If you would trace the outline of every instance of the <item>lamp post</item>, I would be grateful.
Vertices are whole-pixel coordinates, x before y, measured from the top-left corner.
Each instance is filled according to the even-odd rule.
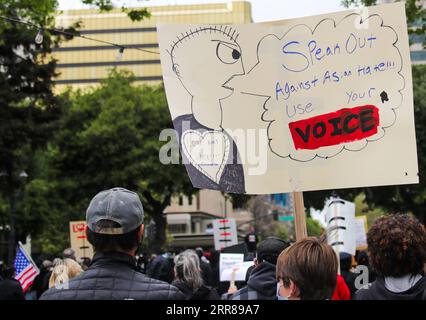
[[[9,201],[10,205],[10,221],[9,225],[10,231],[9,230],[8,249],[8,263],[11,264],[14,262],[16,236],[15,221],[16,207],[18,199],[20,192],[21,183],[24,183],[28,177],[28,175],[25,171],[21,171],[19,175],[19,183],[17,190],[11,193]]]

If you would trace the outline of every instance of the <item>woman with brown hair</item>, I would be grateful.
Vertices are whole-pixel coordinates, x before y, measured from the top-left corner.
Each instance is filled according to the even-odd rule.
[[[323,300],[331,298],[336,286],[336,279],[338,264],[336,255],[332,248],[321,239],[310,237],[298,241],[282,252],[278,258],[276,275],[279,282],[277,296],[279,300]]]

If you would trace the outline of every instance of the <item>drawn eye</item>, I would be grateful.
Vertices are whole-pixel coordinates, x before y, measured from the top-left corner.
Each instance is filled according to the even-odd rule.
[[[218,42],[216,50],[217,58],[218,56],[219,60],[226,64],[232,64],[236,62],[240,59],[241,55],[240,51],[235,48],[231,45],[222,42]]]

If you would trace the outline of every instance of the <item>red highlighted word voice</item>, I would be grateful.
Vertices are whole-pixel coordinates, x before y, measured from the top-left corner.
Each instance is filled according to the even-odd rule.
[[[344,108],[337,111],[289,123],[290,132],[296,149],[304,149],[313,150],[322,147],[335,145],[364,139],[377,133],[379,122],[379,111],[377,107],[373,105],[365,105],[352,108]]]

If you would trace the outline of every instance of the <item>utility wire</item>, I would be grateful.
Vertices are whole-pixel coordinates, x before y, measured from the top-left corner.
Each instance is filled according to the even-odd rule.
[[[44,28],[27,21],[8,17],[0,15],[1,19],[26,25],[36,29],[40,31],[47,30],[53,33],[57,33],[68,36],[77,37],[96,42],[110,45],[118,48],[121,53],[126,49],[131,49],[153,54],[159,54],[159,52],[138,48],[130,46],[122,45],[115,43],[86,36],[80,34],[54,28]]]

